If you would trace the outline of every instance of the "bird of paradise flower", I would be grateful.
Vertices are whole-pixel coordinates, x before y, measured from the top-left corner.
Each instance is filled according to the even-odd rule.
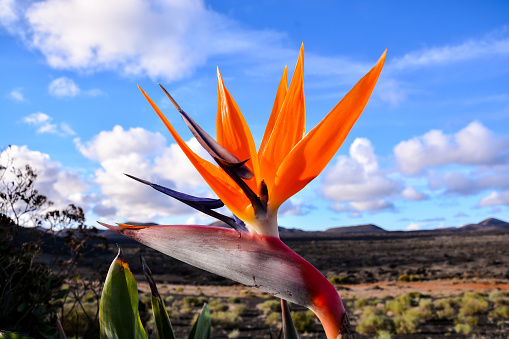
[[[161,87],[176,108],[195,137],[216,162],[218,167],[200,157],[190,149],[156,105],[140,87],[142,93],[159,116],[190,161],[220,199],[198,198],[128,175],[128,176],[230,225],[234,229],[192,225],[167,225],[143,227],[120,224],[116,226],[101,224],[168,255],[208,271],[257,288],[281,298],[310,308],[319,317],[328,338],[340,338],[348,336],[348,318],[341,300],[336,290],[318,270],[290,249],[279,239],[277,217],[277,212],[281,204],[303,188],[321,172],[337,151],[366,105],[382,70],[386,54],[386,50],[375,65],[346,95],[316,127],[306,134],[303,78],[304,50],[302,45],[294,73],[289,88],[287,84],[287,68],[283,73],[277,92],[273,108],[258,153],[251,133],[237,105],[226,88],[218,69],[217,76],[217,141],[208,135],[177,103],[165,89]],[[223,206],[227,206],[234,215],[229,217],[214,210]]]

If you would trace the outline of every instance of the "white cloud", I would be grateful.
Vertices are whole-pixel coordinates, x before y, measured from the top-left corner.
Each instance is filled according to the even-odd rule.
[[[428,48],[420,51],[408,53],[402,57],[395,59],[391,62],[389,68],[397,70],[403,70],[438,65],[445,65],[453,63],[481,58],[491,57],[499,55],[504,56],[509,55],[509,39],[504,36],[497,36],[493,34],[482,39],[472,39],[458,45],[450,45],[439,47]]]
[[[402,189],[401,182],[388,178],[384,172],[379,169],[378,162],[372,146],[369,140],[364,138],[357,138],[352,144],[350,148],[350,157],[342,156],[338,157],[336,164],[327,172],[322,183],[321,190],[324,197],[340,203],[330,206],[335,211],[378,211],[395,208],[392,204],[384,199],[398,195]],[[348,201],[348,205],[343,203]]]
[[[47,115],[41,112],[37,112],[23,118],[23,121],[26,123],[35,125],[39,125],[49,121],[51,118]]]
[[[399,184],[395,181],[387,178],[382,171],[379,170],[377,159],[370,141],[364,138],[357,138],[350,147],[350,157],[342,156],[338,157],[336,164],[328,171],[323,181],[322,190],[325,197],[337,201],[348,201],[352,200],[359,201],[366,200],[372,198],[384,197],[392,195],[399,189]]]
[[[359,212],[366,211],[372,213],[376,213],[390,210],[395,211],[395,207],[394,204],[384,199],[377,199],[379,200],[361,201],[353,201],[346,203],[339,203],[333,204],[329,207],[334,211],[339,212],[351,212],[348,216],[357,217],[361,216]]]
[[[74,140],[79,150],[86,158],[98,161],[104,161],[113,158],[133,153],[144,155],[151,155],[162,151],[167,140],[159,133],[153,133],[141,128],[132,128],[128,130],[124,130],[122,126],[116,125],[112,131],[102,131],[90,141],[82,145],[79,139]]]
[[[95,172],[94,182],[99,186],[101,193],[101,202],[94,208],[94,212],[102,216],[115,217],[138,221],[148,221],[157,219],[158,217],[193,213],[193,210],[180,202],[154,190],[123,175],[126,173],[174,189],[190,194],[205,196],[213,196],[212,192],[176,143],[166,146],[166,140],[161,134],[148,131],[142,128],[132,128],[126,131],[120,126],[116,126],[110,131],[104,131],[100,133],[91,140],[82,144],[79,138],[75,140],[76,146],[81,153],[88,158],[99,162],[102,167]],[[199,154],[203,156],[205,152],[193,137],[187,144]]]
[[[76,134],[72,129],[66,122],[62,122],[58,124],[51,123],[52,119],[50,116],[41,112],[37,112],[23,118],[23,122],[33,126],[37,127],[36,132],[41,134],[45,133],[54,134],[62,136],[68,136]]]
[[[421,192],[418,191],[414,188],[409,186],[404,189],[402,193],[402,196],[409,200],[416,201],[425,200],[429,198],[429,197]]]
[[[26,100],[25,99],[24,96],[22,92],[22,88],[14,88],[9,94],[10,98],[16,101],[22,102]],[[1,12],[1,7],[0,10]]]
[[[51,81],[48,87],[49,93],[54,96],[59,97],[74,97],[81,93],[79,88],[72,79],[65,77],[61,77],[55,79]]]
[[[509,140],[505,137],[498,137],[479,122],[474,121],[454,135],[447,135],[439,130],[432,130],[421,136],[402,142],[395,146],[394,151],[400,170],[405,174],[410,175],[414,175],[422,173],[426,168],[451,164],[476,165],[490,165],[503,162],[507,155],[509,148]]]
[[[409,231],[417,231],[422,229],[422,227],[426,226],[426,223],[422,223],[412,222],[407,226],[406,230]]]
[[[498,191],[493,191],[488,195],[484,197],[480,200],[479,205],[481,207],[502,205],[509,206],[509,190],[505,190],[507,191],[496,192]]]
[[[290,198],[290,199],[284,202],[279,209],[277,213],[281,216],[294,215],[304,215],[309,214],[310,210],[314,209],[314,206],[306,202],[301,199],[294,198]]]
[[[16,0],[0,0],[0,23],[5,26],[8,27],[14,23],[15,23],[18,18],[18,14],[16,12]]]
[[[10,3],[6,4],[2,22],[10,33],[19,35],[28,46],[41,52],[50,66],[55,68],[92,71],[113,70],[128,75],[138,75],[175,80],[189,74],[211,57],[217,55],[241,54],[246,56],[264,53],[260,46],[270,42],[282,40],[282,34],[264,30],[249,30],[226,16],[213,11],[203,1],[197,0],[182,1],[178,0],[163,0],[155,2],[148,2],[140,0],[117,0],[111,1],[89,0],[85,3],[80,0],[46,0],[33,3],[29,2]]]
[[[13,167],[22,169],[28,164],[36,171],[37,177],[35,185],[40,194],[47,196],[47,198],[55,203],[51,209],[61,209],[71,203],[87,208],[88,194],[87,195],[88,184],[84,182],[76,172],[63,169],[60,163],[51,160],[48,154],[30,150],[25,146],[20,146],[14,145],[0,154],[0,162],[5,165],[10,157],[13,161]],[[8,181],[9,177],[12,173],[6,171],[4,179]]]

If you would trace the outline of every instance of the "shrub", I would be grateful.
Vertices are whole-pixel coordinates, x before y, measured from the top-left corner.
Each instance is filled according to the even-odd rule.
[[[240,334],[240,333],[239,329],[235,329],[228,334],[228,338],[231,339],[238,338]]]
[[[398,278],[399,281],[406,282],[420,281],[421,280],[420,276],[416,275],[408,275],[404,274],[406,275],[400,275]]]
[[[488,302],[481,296],[478,294],[470,293],[465,295],[462,299],[462,305],[459,313],[463,315],[472,315],[483,314],[487,312],[488,306]]]
[[[425,309],[432,311],[434,309],[434,305],[431,299],[421,299],[419,302],[419,307]]]
[[[409,334],[416,333],[417,331],[417,327],[419,322],[419,318],[412,314],[408,313],[405,313],[402,315],[394,318],[394,322],[395,332],[398,334]]]
[[[496,307],[489,315],[494,318],[509,318],[509,306],[505,305],[501,305],[501,306]]]
[[[217,312],[211,313],[211,321],[213,326],[221,327],[224,328],[228,329],[232,329],[236,327],[241,323],[242,319],[240,316],[232,312],[228,312],[221,311]]]
[[[230,308],[230,312],[233,312],[234,314],[241,315],[244,313],[246,306],[244,305],[236,305],[231,307]]]
[[[263,302],[260,307],[262,311],[266,314],[270,312],[281,312],[281,302],[278,300],[269,300],[264,302]]]
[[[408,310],[404,313],[407,315],[415,317],[419,322],[423,323],[432,318],[432,313],[430,309],[423,307],[418,306],[420,307],[415,307]]]
[[[305,312],[291,312],[291,315],[295,325],[296,330],[301,333],[306,332],[310,332],[314,330],[315,324],[315,316],[313,312],[311,311],[307,311]]]
[[[390,312],[394,315],[402,315],[404,312],[406,310],[411,306],[412,302],[412,298],[408,295],[401,295],[403,296],[399,296],[395,299],[387,301],[384,308],[385,313]]]
[[[449,298],[443,298],[441,299],[435,300],[434,303],[435,308],[440,309],[452,308],[453,307],[457,304],[456,303],[453,299]]]
[[[459,324],[455,325],[454,329],[456,332],[461,334],[466,335],[472,332],[472,328],[470,325],[466,324]]]
[[[281,321],[281,315],[278,313],[272,313],[268,315],[265,322],[267,324],[279,324]]]
[[[238,297],[234,296],[230,297],[227,300],[228,303],[240,303],[241,301],[242,300]]]
[[[204,297],[199,297],[189,296],[182,299],[184,300],[184,304],[193,307],[202,307],[207,301],[208,300]]]
[[[388,331],[383,330],[378,333],[377,339],[391,339],[391,335],[389,331]]]
[[[229,307],[227,304],[223,304],[221,299],[211,299],[209,303],[209,308],[211,312],[222,311],[226,311],[230,308]]]
[[[184,290],[185,289],[181,286],[178,287],[174,290],[177,292],[183,292]]]
[[[334,276],[329,279],[329,281],[333,284],[345,284],[347,279],[347,277],[341,276]]]
[[[456,313],[455,314],[455,310],[451,307],[446,307],[442,310],[437,311],[436,316],[437,314],[437,318],[442,319],[450,319],[454,317]]]
[[[385,315],[379,310],[373,307],[369,306],[364,308],[364,311],[361,316],[357,328],[356,326],[356,331],[362,334],[377,334],[383,331],[391,331],[393,328],[393,323],[391,319]]]
[[[360,298],[356,300],[354,304],[354,308],[357,310],[362,308],[368,305],[369,303],[367,299],[363,298]]]

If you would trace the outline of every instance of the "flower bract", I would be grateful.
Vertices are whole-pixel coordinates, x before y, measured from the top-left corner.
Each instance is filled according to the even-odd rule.
[[[374,66],[325,117],[318,125],[306,133],[303,73],[304,69],[304,50],[302,45],[292,79],[288,87],[286,67],[280,81],[273,107],[260,147],[256,149],[255,142],[241,111],[225,86],[221,73],[217,70],[217,127],[215,140],[194,121],[162,86],[163,90],[174,105],[197,140],[212,157],[216,164],[203,159],[190,149],[165,116],[145,92],[140,88],[144,96],[162,120],[177,143],[194,166],[220,199],[194,197],[129,175],[130,177],[226,223],[234,229],[190,225],[180,225],[141,227],[122,224],[118,226],[103,225],[171,256],[198,267],[264,291],[286,300],[308,307],[316,313],[323,325],[328,338],[336,338],[345,332],[347,320],[345,310],[337,291],[319,271],[289,248],[279,239],[277,217],[277,212],[282,203],[301,190],[322,171],[337,151],[366,105],[381,72],[385,59],[386,51]],[[214,210],[224,205],[234,214],[231,218]]]

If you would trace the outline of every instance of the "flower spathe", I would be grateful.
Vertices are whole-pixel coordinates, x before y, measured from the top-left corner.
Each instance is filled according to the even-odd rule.
[[[302,45],[294,74],[288,88],[286,67],[280,82],[269,121],[258,152],[248,126],[237,105],[225,86],[219,70],[217,72],[217,142],[213,139],[181,109],[168,92],[163,89],[199,142],[211,155],[218,166],[203,159],[193,152],[177,133],[169,121],[144,91],[140,89],[187,157],[220,199],[216,201],[188,196],[140,179],[134,178],[199,210],[226,222],[237,230],[185,225],[141,227],[103,225],[169,255],[198,267],[262,290],[284,299],[306,306],[313,310],[322,322],[328,338],[336,338],[342,329],[346,314],[338,293],[323,275],[279,240],[277,218],[277,211],[281,204],[304,187],[322,171],[337,151],[367,103],[384,64],[386,51],[375,65],[331,111],[316,127],[306,134],[305,127],[305,105],[303,80],[304,50]],[[214,211],[223,202],[244,224]]]

